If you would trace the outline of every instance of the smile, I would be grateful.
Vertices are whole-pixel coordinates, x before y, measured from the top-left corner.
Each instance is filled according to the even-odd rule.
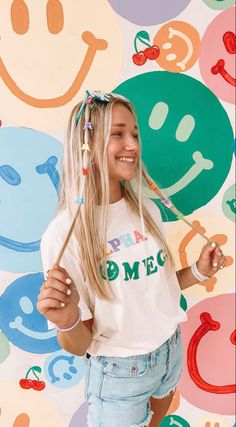
[[[235,87],[236,85],[236,79],[229,74],[225,69],[224,66],[225,66],[225,62],[223,59],[219,59],[217,63],[211,69],[212,74],[216,75],[219,74],[222,76],[225,81]]]
[[[125,162],[128,163],[133,164],[135,160],[134,158],[126,157],[118,157],[117,160],[121,162]]]
[[[81,87],[92,65],[95,56],[98,50],[105,50],[109,44],[103,39],[97,39],[90,31],[85,31],[82,35],[82,39],[88,46],[88,48],[82,64],[73,82],[67,92],[60,96],[55,98],[47,99],[41,99],[35,98],[27,94],[19,88],[8,72],[1,58],[0,59],[0,74],[5,84],[12,93],[15,96],[27,104],[39,108],[52,108],[59,107],[66,104],[72,100]]]
[[[21,252],[34,252],[39,250],[40,244],[40,240],[34,242],[26,243],[21,242],[12,240],[4,237],[2,236],[0,236],[0,245],[9,249]]]
[[[162,189],[166,196],[171,196],[175,194],[180,191],[188,185],[204,170],[209,170],[213,168],[214,164],[211,160],[207,159],[205,159],[199,151],[197,151],[193,153],[192,157],[194,161],[194,164],[181,179],[171,186]]]
[[[56,336],[56,330],[54,329],[50,330],[47,332],[39,332],[33,331],[30,329],[29,329],[22,324],[22,317],[18,316],[15,319],[15,321],[9,323],[9,327],[12,329],[16,329],[23,333],[25,335],[35,339],[42,340],[49,339],[55,336]]]
[[[207,334],[210,331],[217,331],[220,327],[220,323],[213,320],[210,314],[206,312],[200,314],[200,319],[202,323],[195,332],[191,339],[189,343],[187,354],[187,358],[188,370],[191,378],[198,387],[205,391],[216,394],[227,394],[236,392],[236,384],[224,385],[213,385],[206,382],[201,376],[198,369],[197,362],[197,354],[198,346],[203,336]]]

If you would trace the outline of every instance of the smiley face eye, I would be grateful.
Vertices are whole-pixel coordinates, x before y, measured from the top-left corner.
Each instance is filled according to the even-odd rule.
[[[46,12],[47,16],[47,23],[49,31],[53,34],[57,34],[62,31],[64,24],[64,17],[63,8],[61,2],[58,0],[49,0],[47,4]]]
[[[20,35],[24,34],[28,31],[29,27],[29,13],[28,8],[24,1],[22,0],[15,0],[12,2],[11,9],[11,17],[12,27],[15,32]]]
[[[1,166],[0,167],[0,177],[6,182],[10,185],[11,185],[15,186],[20,184],[21,182],[21,178],[20,176],[14,168],[8,165],[3,165]]]

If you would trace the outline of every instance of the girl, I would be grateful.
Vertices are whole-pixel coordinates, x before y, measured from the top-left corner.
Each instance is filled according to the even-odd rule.
[[[86,354],[87,367],[85,396],[89,405],[88,426],[93,427],[157,427],[166,414],[181,374],[182,358],[182,346],[179,323],[186,320],[186,315],[180,306],[181,290],[210,277],[226,263],[225,257],[217,245],[209,243],[203,247],[198,261],[192,267],[181,270],[175,273],[171,256],[164,236],[159,208],[150,200],[142,198],[142,188],[146,184],[162,197],[161,191],[150,180],[141,162],[139,134],[135,113],[129,101],[116,94],[105,94],[90,92],[83,103],[76,106],[72,112],[69,123],[67,141],[65,147],[59,212],[44,234],[41,245],[42,261],[47,277],[40,291],[37,307],[40,313],[56,325],[58,341],[63,348],[73,354],[81,356]],[[77,218],[74,224],[73,232],[60,262],[54,264],[75,213]],[[78,214],[75,199],[80,206]]]

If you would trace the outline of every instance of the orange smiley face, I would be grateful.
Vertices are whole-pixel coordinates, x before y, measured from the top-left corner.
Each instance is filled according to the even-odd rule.
[[[16,118],[22,124],[32,126],[32,119],[30,107],[36,108],[39,121],[39,109],[54,109],[60,107],[64,107],[79,94],[81,99],[86,88],[109,90],[114,86],[122,65],[122,51],[121,32],[114,13],[105,0],[100,1],[99,5],[91,0],[70,0],[64,2],[57,0],[39,1],[7,0],[8,5],[0,15],[0,77],[2,81],[0,85],[4,103],[4,112],[11,123]],[[24,118],[27,110],[28,119]],[[106,71],[109,63],[109,73]],[[11,105],[10,112],[7,105]],[[104,74],[107,76],[104,82]],[[22,103],[26,104],[26,108]]]
[[[200,38],[196,29],[191,25],[185,22],[179,21],[171,21],[162,26],[154,38],[154,44],[160,47],[160,54],[156,61],[160,66],[168,71],[175,72],[184,72],[193,66],[198,59],[200,47]]]

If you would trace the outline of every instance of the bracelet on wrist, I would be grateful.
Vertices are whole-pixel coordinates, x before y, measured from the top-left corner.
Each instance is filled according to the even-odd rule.
[[[78,316],[76,320],[73,324],[66,328],[64,328],[56,327],[58,332],[68,332],[75,328],[80,322],[81,320],[81,310],[78,306],[79,311]]]
[[[194,262],[191,266],[191,271],[194,277],[200,282],[201,282],[205,281],[209,279],[209,277],[204,275],[200,272],[199,271],[197,267],[196,262]]]

